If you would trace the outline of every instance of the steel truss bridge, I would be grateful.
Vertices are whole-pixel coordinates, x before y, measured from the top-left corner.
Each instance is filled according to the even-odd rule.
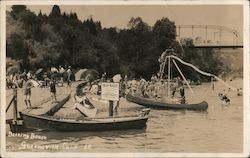
[[[193,40],[194,46],[196,48],[234,48],[232,49],[239,48],[243,48],[243,39],[238,31],[224,26],[210,25],[176,25],[177,38],[176,36],[176,38],[181,44],[183,39],[188,38]]]

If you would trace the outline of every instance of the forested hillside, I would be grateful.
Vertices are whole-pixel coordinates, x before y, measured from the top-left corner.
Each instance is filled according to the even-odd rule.
[[[193,42],[191,39],[182,39],[181,44],[176,41],[176,27],[174,21],[171,21],[166,17],[156,20],[154,25],[150,26],[139,17],[132,17],[128,23],[128,28],[124,29],[112,27],[103,29],[101,21],[96,21],[92,18],[82,21],[78,19],[77,14],[73,12],[69,13],[61,12],[60,7],[55,5],[48,16],[41,12],[37,15],[26,8],[27,6],[19,5],[17,6],[12,6],[12,10],[7,13],[7,57],[17,62],[20,66],[21,70],[34,70],[40,68],[48,69],[53,66],[71,66],[75,69],[84,68],[93,68],[101,73],[106,72],[109,77],[117,73],[126,74],[131,78],[138,78],[141,76],[147,79],[158,72],[159,68],[159,64],[158,59],[162,52],[169,48],[174,48],[176,55],[186,61],[191,63],[204,71],[216,74],[218,74],[228,69],[223,63],[215,52],[211,49],[198,49],[192,48]],[[178,64],[188,78],[193,80],[202,79],[207,79],[200,76],[191,69]],[[175,68],[173,69],[174,76],[180,75]]]

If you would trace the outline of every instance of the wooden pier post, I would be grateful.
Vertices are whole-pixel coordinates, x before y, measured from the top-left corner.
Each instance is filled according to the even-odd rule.
[[[18,115],[17,108],[17,90],[15,87],[13,91],[14,98],[13,103],[14,103],[13,110],[13,120],[16,121],[17,121],[17,113]]]
[[[109,103],[109,116],[113,116],[113,101],[110,100]]]
[[[114,101],[119,101],[119,84],[118,82],[114,83],[108,82],[104,83],[104,81],[101,86],[101,98],[102,100],[106,100],[109,101],[109,105],[108,103],[109,109],[109,117],[113,117],[113,113],[114,109],[113,110],[114,105]]]
[[[13,96],[14,94],[13,98],[14,96],[13,101],[14,105],[13,106],[13,121],[15,128],[15,132],[19,132],[17,131],[18,129],[17,121],[18,117],[17,119],[18,115],[17,104],[17,89],[16,86],[13,90]]]

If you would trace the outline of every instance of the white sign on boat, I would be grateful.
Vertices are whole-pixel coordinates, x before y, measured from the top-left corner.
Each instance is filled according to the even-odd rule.
[[[102,83],[101,86],[101,97],[103,100],[118,101],[119,99],[119,83],[109,83],[105,82],[107,83]]]

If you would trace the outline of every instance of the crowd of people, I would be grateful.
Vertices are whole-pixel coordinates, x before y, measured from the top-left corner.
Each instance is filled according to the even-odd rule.
[[[185,103],[185,91],[183,82],[179,77],[175,78],[168,83],[166,80],[167,79],[163,79],[159,80],[156,75],[153,75],[150,81],[147,81],[141,77],[140,80],[132,80],[126,83],[126,93],[130,93],[133,95],[141,96],[145,98],[153,98],[157,100],[165,97],[168,96],[172,98],[177,97],[176,92],[179,92],[180,101],[181,103]],[[167,89],[170,88],[169,90]]]
[[[128,75],[116,75],[112,78],[108,78],[106,73],[103,73],[100,79],[98,79],[94,82],[89,82],[88,86],[88,92],[90,92],[93,87],[96,87],[96,91],[95,94],[100,95],[101,93],[101,82],[118,82],[120,85],[120,97],[125,97],[125,95],[129,93],[133,95],[151,99],[160,100],[166,97],[173,98],[182,104],[186,104],[185,90],[184,85],[184,81],[179,77],[173,78],[169,82],[167,78],[160,79],[159,75],[152,75],[151,79],[147,81],[144,78],[128,80]],[[69,88],[71,88],[71,84],[74,79],[74,74],[70,65],[66,69],[61,66],[57,67],[59,68],[53,67],[48,71],[40,71],[39,73],[25,70],[22,72],[12,73],[6,77],[7,88],[23,88],[24,93],[25,97],[25,104],[28,108],[32,108],[31,99],[31,91],[32,87],[49,87],[52,101],[57,103],[56,91],[58,85],[63,87],[66,83]],[[87,91],[80,92],[79,86],[75,93],[75,98],[86,95]],[[214,82],[212,82],[212,88],[214,91]],[[219,96],[222,98],[222,95]]]
[[[139,79],[135,79],[129,80],[127,75],[122,76],[120,75],[116,75],[112,78],[108,78],[106,73],[103,73],[100,79],[98,79],[94,82],[89,82],[87,86],[89,88],[82,90],[79,86],[76,90],[74,97],[76,102],[83,103],[87,106],[89,105],[86,96],[85,98],[87,92],[90,92],[93,87],[96,87],[96,91],[95,94],[100,95],[101,93],[101,82],[118,82],[120,85],[120,97],[125,97],[125,95],[129,93],[136,96],[158,100],[164,99],[166,97],[173,98],[181,104],[185,104],[186,102],[184,82],[180,77],[176,77],[169,81],[167,78],[163,79],[159,79],[159,75],[152,75],[151,79],[147,81],[141,77]],[[42,71],[39,73],[34,73],[31,71],[27,71],[25,70],[22,72],[13,73],[7,76],[6,75],[6,80],[7,88],[22,88],[25,96],[25,104],[27,108],[32,108],[31,99],[31,91],[32,87],[47,87],[50,89],[51,97],[52,102],[57,102],[56,91],[57,93],[57,86],[61,86],[63,87],[66,83],[69,88],[71,88],[71,84],[74,79],[74,75],[70,66],[65,71],[65,67],[60,66],[57,68],[53,67],[48,71]],[[230,99],[225,97],[226,95],[219,94],[220,100],[225,100],[230,103]],[[214,91],[214,82],[212,82],[212,88]],[[119,108],[119,102],[115,107],[115,108]],[[86,99],[78,99],[81,97]]]
[[[60,86],[64,86],[65,79],[69,88],[70,87],[73,79],[71,66],[70,65],[66,71],[62,66],[59,66],[58,69],[54,67],[53,67],[47,71],[43,71],[43,69],[40,71],[37,70],[36,72],[23,70],[25,71],[21,72],[19,71],[17,72],[8,74],[6,77],[6,85],[7,89],[13,89],[18,88],[22,89],[23,93],[25,97],[25,104],[27,108],[32,108],[31,99],[31,91],[32,87],[41,87],[39,88],[49,87],[51,95],[51,98],[52,102],[57,102],[56,93],[56,87],[60,85]]]

